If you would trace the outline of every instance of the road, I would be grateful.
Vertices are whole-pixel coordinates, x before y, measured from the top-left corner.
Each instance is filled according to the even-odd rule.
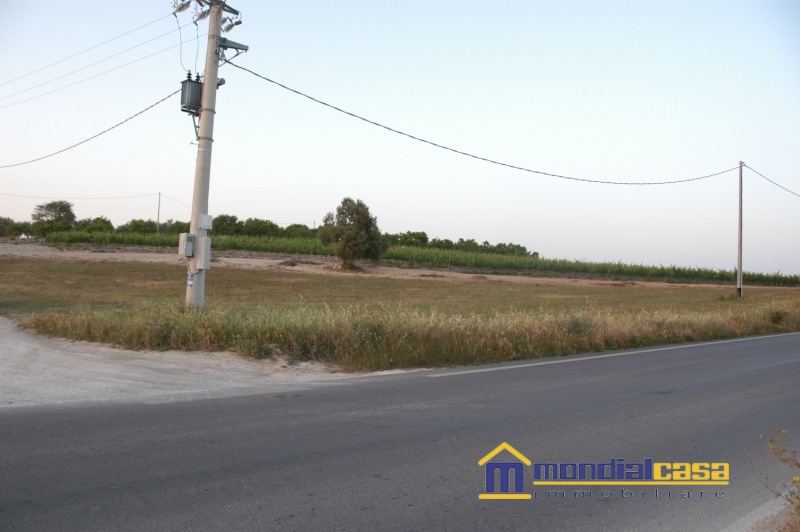
[[[758,479],[766,472],[773,478],[790,473],[759,451],[759,435],[787,428],[796,449],[800,428],[800,334],[783,335],[466,368],[460,368],[287,385],[275,392],[267,385],[230,397],[175,397],[154,402],[141,400],[78,402],[0,408],[0,529],[7,530],[482,530],[721,530],[773,498]],[[690,498],[680,498],[681,489],[644,487],[625,500],[615,487],[608,498],[595,486],[592,498],[549,498],[526,477],[525,492],[537,492],[534,500],[478,500],[484,489],[484,472],[477,461],[504,441],[535,462],[607,462],[611,459],[730,463],[731,478],[729,486],[689,489]]]

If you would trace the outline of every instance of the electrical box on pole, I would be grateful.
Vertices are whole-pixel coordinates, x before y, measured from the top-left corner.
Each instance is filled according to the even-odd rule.
[[[196,268],[199,270],[210,270],[211,246],[211,239],[207,237],[198,238],[195,247],[195,254]]]
[[[181,110],[189,114],[198,115],[201,108],[201,100],[203,84],[199,79],[199,73],[196,80],[191,80],[191,72],[187,72],[187,79],[182,82],[181,95]]]
[[[179,244],[178,255],[188,258],[194,256],[194,235],[187,233],[181,233],[179,239]]]

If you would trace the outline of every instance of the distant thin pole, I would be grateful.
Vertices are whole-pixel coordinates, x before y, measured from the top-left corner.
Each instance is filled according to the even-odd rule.
[[[743,282],[742,259],[742,249],[743,205],[743,184],[742,171],[744,163],[740,161],[739,166],[739,205],[738,228],[738,253],[737,276],[737,288],[738,298],[743,300]]]
[[[161,194],[159,191],[158,196],[158,203],[157,224],[157,233],[160,233],[160,212],[161,198]]]

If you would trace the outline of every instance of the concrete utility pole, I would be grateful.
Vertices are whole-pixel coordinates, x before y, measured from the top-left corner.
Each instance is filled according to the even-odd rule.
[[[209,26],[205,67],[205,78],[202,90],[198,140],[198,149],[196,163],[190,230],[195,240],[195,250],[200,248],[202,240],[207,237],[208,221],[208,201],[210,181],[211,160],[219,58],[219,40],[221,32],[223,1],[212,1],[210,7]],[[188,260],[188,270],[186,300],[186,306],[200,309],[204,307],[205,285],[205,272],[195,252]]]
[[[239,17],[239,12],[225,4],[225,0],[197,0],[201,6],[209,6],[209,27],[204,81],[202,87],[199,115],[199,128],[197,133],[198,145],[195,174],[190,232],[182,242],[182,249],[188,260],[186,303],[188,307],[199,309],[204,308],[205,284],[205,273],[209,266],[210,254],[210,240],[207,236],[207,232],[212,226],[208,209],[213,131],[217,88],[225,81],[218,79],[219,62],[224,48],[233,48],[244,52],[248,48],[221,37],[223,17],[223,11]],[[229,17],[229,29],[241,22],[233,23]]]
[[[743,198],[743,180],[742,176],[744,163],[740,160],[739,167],[739,205],[738,228],[738,253],[737,276],[737,291],[739,299],[743,299],[743,282],[742,259],[742,232],[743,220],[742,216]]]

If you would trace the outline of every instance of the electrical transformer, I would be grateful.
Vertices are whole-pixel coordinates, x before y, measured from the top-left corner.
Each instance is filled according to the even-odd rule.
[[[191,73],[187,71],[187,79],[182,81],[181,98],[181,111],[194,115],[198,115],[201,107],[201,100],[203,83],[199,81],[199,74],[194,81],[191,78]]]

